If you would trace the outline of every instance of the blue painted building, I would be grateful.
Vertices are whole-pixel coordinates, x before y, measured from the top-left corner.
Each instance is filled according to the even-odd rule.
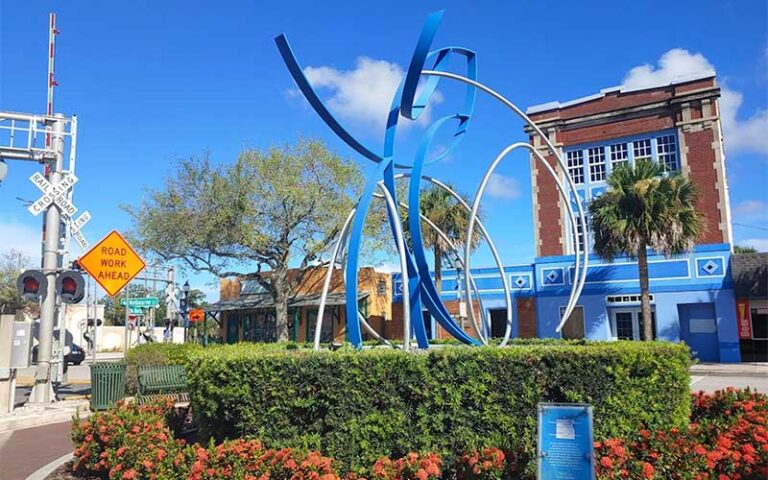
[[[732,237],[726,172],[718,100],[720,92],[713,74],[641,90],[628,90],[621,87],[603,90],[599,94],[565,103],[553,102],[528,109],[528,113],[559,149],[568,169],[557,173],[571,175],[582,201],[589,202],[606,190],[606,179],[616,165],[646,159],[662,164],[667,172],[684,172],[697,186],[700,194],[697,209],[704,215],[706,226],[692,253],[670,258],[649,252],[649,269],[655,338],[688,343],[702,362],[737,362],[741,360],[731,266]],[[573,284],[575,246],[564,203],[559,197],[554,183],[532,159],[533,223],[537,256],[532,264],[505,266],[514,302],[512,335],[516,337],[583,338],[598,340],[641,340],[642,333],[637,262],[621,257],[609,263],[591,254],[585,287],[574,311],[560,334],[556,330]],[[472,269],[494,336],[501,336],[506,318],[506,306],[498,268]],[[466,324],[460,296],[464,287],[460,271],[444,271],[441,296],[449,311]],[[401,303],[401,282],[399,274],[393,276],[393,303]],[[434,339],[443,335],[427,316],[428,328]],[[544,142],[529,130],[534,147],[541,147]],[[398,318],[397,308],[393,308],[393,320]],[[576,241],[583,246],[583,233]],[[547,160],[555,167],[554,157]]]

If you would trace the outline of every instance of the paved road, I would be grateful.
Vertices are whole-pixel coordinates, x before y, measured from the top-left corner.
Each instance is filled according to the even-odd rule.
[[[768,376],[763,377],[751,376],[731,376],[727,377],[723,376],[701,375],[691,377],[691,390],[694,391],[704,390],[706,392],[712,392],[716,390],[722,390],[729,386],[740,388],[750,387],[752,389],[768,395]]]
[[[71,421],[9,432],[0,432],[0,480],[24,480],[33,472],[68,453],[72,452],[73,448],[69,437],[71,426]]]

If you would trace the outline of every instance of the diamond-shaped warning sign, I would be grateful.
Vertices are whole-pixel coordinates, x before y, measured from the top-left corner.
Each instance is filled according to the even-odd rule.
[[[121,235],[117,231],[113,231],[77,260],[81,267],[91,275],[102,288],[111,296],[115,296],[137,275],[145,268],[146,264]]]

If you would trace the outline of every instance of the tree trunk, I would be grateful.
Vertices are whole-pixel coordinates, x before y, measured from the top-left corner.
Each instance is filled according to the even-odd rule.
[[[284,270],[274,271],[273,283],[276,319],[276,341],[289,341],[288,322],[288,309],[287,272]]]
[[[648,262],[645,242],[641,242],[638,251],[638,256],[639,279],[641,295],[641,306],[643,325],[643,333],[642,331],[643,340],[648,341],[653,340],[653,328],[651,312],[649,285]]]
[[[439,242],[435,244],[433,251],[434,251],[434,260],[435,280],[435,284],[438,294],[440,294],[442,290],[442,274],[441,267],[442,255],[442,251]]]

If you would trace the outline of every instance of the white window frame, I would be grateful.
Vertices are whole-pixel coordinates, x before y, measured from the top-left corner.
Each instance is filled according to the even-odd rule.
[[[633,157],[635,162],[643,159],[653,161],[653,143],[651,138],[644,139],[640,139],[632,141],[633,149]],[[639,152],[643,154],[639,154]]]
[[[609,145],[610,160],[611,164],[611,168],[613,169],[622,164],[629,165],[629,147],[626,142],[622,142]]]
[[[590,183],[604,182],[607,176],[606,158],[604,145],[587,149],[587,153],[590,178]]]
[[[581,185],[585,183],[584,160],[583,150],[579,149],[580,150],[573,150],[566,152],[566,156],[568,173],[574,184]]]
[[[656,145],[657,163],[662,167],[665,172],[675,172],[679,170],[679,160],[677,154],[677,142],[674,134],[669,134],[667,135],[663,135],[656,138]]]

